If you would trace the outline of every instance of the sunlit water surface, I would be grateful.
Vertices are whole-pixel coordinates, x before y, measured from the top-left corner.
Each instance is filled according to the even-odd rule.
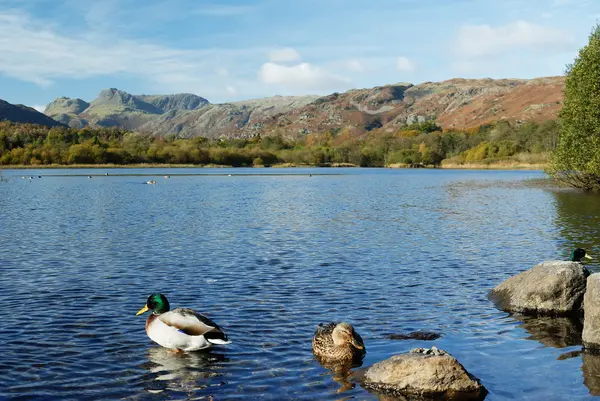
[[[0,191],[0,399],[122,399],[126,400],[207,399],[212,395],[215,400],[258,399],[377,400],[377,396],[356,385],[339,382],[311,356],[311,337],[317,323],[342,319],[351,322],[364,339],[368,351],[362,367],[415,347],[435,345],[452,353],[490,392],[486,400],[579,400],[600,393],[600,363],[594,356],[580,355],[580,327],[565,319],[520,319],[494,309],[485,293],[504,279],[544,260],[567,258],[572,247],[582,246],[596,257],[591,267],[600,259],[600,197],[528,183],[528,178],[544,178],[542,172],[355,169],[142,169],[96,170],[4,170]],[[149,340],[144,331],[145,316],[134,316],[152,292],[164,292],[173,306],[193,307],[222,325],[234,343],[204,352],[174,355]],[[390,340],[387,334],[426,330],[443,334],[434,342]],[[153,178],[157,185],[143,184]]]

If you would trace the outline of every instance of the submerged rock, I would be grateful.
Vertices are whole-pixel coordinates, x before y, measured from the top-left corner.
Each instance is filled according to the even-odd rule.
[[[584,347],[588,350],[600,351],[600,273],[591,274],[587,279],[587,289],[584,298],[584,324],[582,338]]]
[[[489,292],[488,297],[497,307],[505,311],[525,314],[554,315],[566,315],[578,313],[581,307],[586,289],[586,280],[590,273],[581,263],[568,261],[548,261],[537,265],[530,269],[507,279]]]
[[[404,334],[388,334],[387,337],[393,340],[407,340],[412,339],[425,341],[429,341],[437,339],[441,337],[441,334],[432,332],[417,331]]]
[[[468,373],[462,365],[453,357],[445,351],[434,347],[430,349],[418,348],[412,350],[405,354],[395,355],[388,359],[377,363],[365,370],[362,379],[362,386],[372,392],[403,397],[409,400],[419,400],[432,398],[441,399],[481,400],[487,395],[487,391],[477,378]]]

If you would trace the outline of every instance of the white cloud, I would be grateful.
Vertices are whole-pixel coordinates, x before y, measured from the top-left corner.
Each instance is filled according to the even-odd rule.
[[[361,61],[357,60],[348,60],[345,64],[346,69],[347,69],[354,72],[363,72],[365,71],[365,67]]]
[[[233,96],[235,96],[237,94],[237,90],[232,86],[231,85],[227,85],[226,87],[227,93]]]
[[[572,44],[573,40],[572,36],[568,33],[555,28],[541,26],[524,21],[519,21],[502,26],[496,27],[492,27],[488,25],[468,25],[462,26],[459,30],[456,42],[456,49],[459,54],[465,56],[483,56],[492,55],[516,48],[542,49],[547,48],[555,50],[561,47],[567,46]]]
[[[29,106],[31,107],[39,112],[43,113],[46,107],[45,105],[32,105],[34,106]]]
[[[273,62],[286,62],[297,61],[301,59],[300,55],[297,51],[292,48],[280,48],[278,49],[274,49],[269,52],[269,60]]]
[[[415,64],[411,60],[406,57],[401,56],[397,58],[396,62],[396,66],[397,70],[404,72],[411,72],[415,70]]]
[[[283,65],[271,62],[264,63],[259,72],[260,81],[266,84],[275,84],[295,88],[300,88],[318,90],[334,89],[349,84],[348,80],[333,74],[319,67],[306,62],[291,66]]]

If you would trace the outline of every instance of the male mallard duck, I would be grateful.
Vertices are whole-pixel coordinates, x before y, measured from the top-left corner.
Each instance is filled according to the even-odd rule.
[[[153,294],[148,297],[146,305],[136,313],[136,316],[151,310],[152,312],[146,320],[145,330],[149,338],[163,347],[180,351],[193,351],[208,348],[215,344],[222,345],[231,343],[221,328],[210,319],[189,308],[177,308],[171,311],[167,298],[162,294]]]
[[[585,258],[589,259],[593,259],[586,252],[583,248],[578,248],[571,252],[570,260],[576,262],[581,262],[581,259]]]
[[[348,361],[360,361],[366,353],[366,350],[362,339],[348,322],[319,324],[316,328],[313,338],[312,348],[314,356],[330,361],[337,361],[341,362]]]

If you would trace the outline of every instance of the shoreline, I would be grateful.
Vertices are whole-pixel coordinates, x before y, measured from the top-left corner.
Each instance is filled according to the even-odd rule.
[[[276,164],[269,167],[261,166],[256,166],[236,167],[229,165],[222,165],[210,164],[206,165],[184,164],[166,164],[144,163],[122,165],[114,164],[85,164],[63,165],[56,164],[48,165],[10,165],[0,166],[0,170],[10,170],[59,169],[116,169],[121,168],[125,169],[142,168],[195,168],[199,169],[210,168],[273,168],[277,169],[282,168],[358,168],[401,169],[424,169],[431,170],[433,169],[448,170],[543,170],[548,164],[526,163],[518,163],[460,164],[450,163],[439,166],[433,166],[411,167],[407,165],[394,164],[386,167],[361,167],[357,165],[347,164],[336,164],[323,166],[311,165],[296,165],[289,163]]]

